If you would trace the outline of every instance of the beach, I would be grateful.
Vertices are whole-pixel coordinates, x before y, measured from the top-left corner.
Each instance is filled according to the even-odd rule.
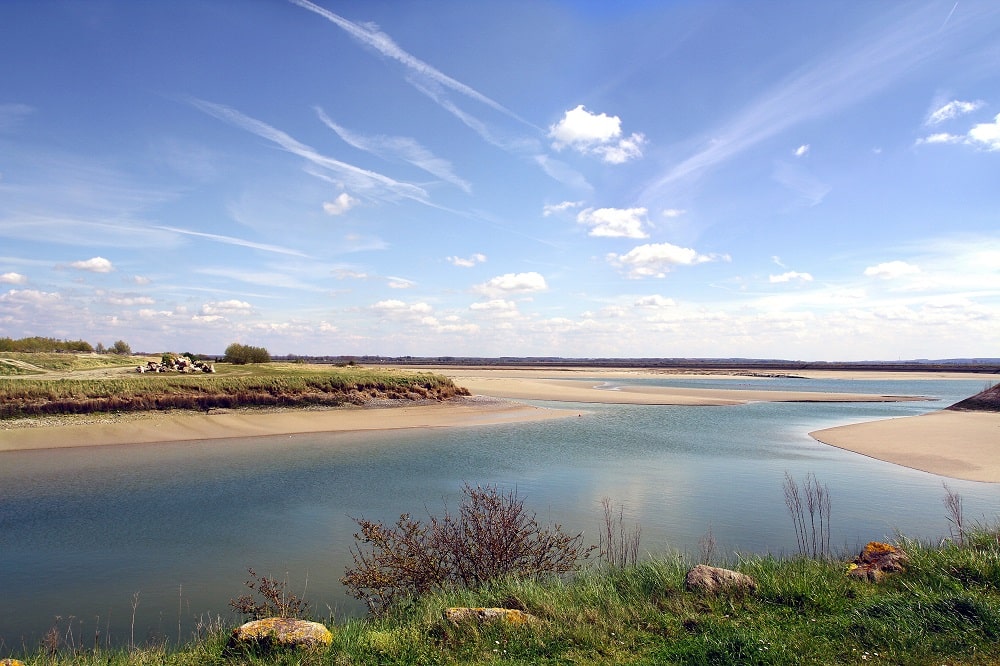
[[[572,417],[580,413],[580,404],[673,405],[723,407],[757,401],[830,402],[878,402],[926,399],[921,396],[759,390],[752,386],[763,377],[740,373],[673,373],[642,369],[550,368],[540,369],[421,367],[444,375],[473,392],[474,398],[396,406],[269,410],[213,410],[209,413],[170,412],[29,419],[4,423],[0,432],[0,451],[233,438],[302,433],[473,426]],[[870,457],[950,477],[1000,484],[1000,413],[938,412],[926,415],[845,426],[810,433],[818,441]],[[615,380],[626,378],[715,378],[736,376],[746,385],[741,389],[683,388],[625,385]],[[927,377],[904,373],[864,373],[864,377],[847,372],[811,372],[816,378],[879,379],[969,379],[960,373],[925,373]],[[519,402],[524,400],[574,404],[573,409],[543,408]]]

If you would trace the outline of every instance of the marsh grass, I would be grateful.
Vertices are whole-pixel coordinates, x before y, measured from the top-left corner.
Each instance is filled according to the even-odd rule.
[[[30,656],[26,663],[59,666],[246,663],[251,664],[771,664],[994,664],[1000,655],[1000,532],[993,530],[968,531],[964,546],[949,542],[937,547],[903,539],[898,544],[910,554],[908,569],[876,585],[846,577],[843,563],[812,558],[737,557],[728,565],[756,578],[759,590],[753,596],[705,596],[684,591],[684,575],[691,562],[679,555],[663,555],[625,568],[591,567],[569,579],[495,580],[475,590],[446,590],[399,603],[385,617],[352,619],[334,628],[334,643],[326,653],[310,656],[278,655],[272,659],[225,662],[220,657],[226,636],[221,627],[180,649],[95,650]],[[523,627],[451,625],[442,618],[443,609],[456,605],[519,608],[540,617],[541,624]]]
[[[0,418],[50,414],[73,414],[97,412],[184,409],[204,410],[250,406],[293,406],[362,404],[371,400],[388,399],[444,399],[469,393],[444,376],[434,374],[353,367],[344,368],[312,367],[293,364],[272,364],[237,368],[220,364],[218,374],[131,374],[92,379],[0,378]]]

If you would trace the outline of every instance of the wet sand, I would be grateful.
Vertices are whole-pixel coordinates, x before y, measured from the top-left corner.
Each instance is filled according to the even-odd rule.
[[[938,411],[933,413],[912,417],[905,417],[836,427],[809,433],[818,441],[874,458],[903,466],[953,478],[985,482],[1000,483],[1000,413],[976,412]]]

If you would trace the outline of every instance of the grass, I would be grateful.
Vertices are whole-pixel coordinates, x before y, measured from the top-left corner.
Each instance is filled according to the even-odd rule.
[[[68,371],[89,370],[103,368],[111,368],[134,365],[138,363],[136,357],[109,354],[35,353],[19,352],[0,352],[0,363],[7,365],[14,365],[2,362],[9,360],[27,366],[33,366],[41,371]]]
[[[399,605],[387,617],[352,619],[333,628],[334,644],[321,654],[281,654],[268,657],[222,658],[226,634],[220,626],[179,649],[87,650],[31,654],[25,663],[61,665],[224,664],[583,664],[993,664],[1000,660],[1000,531],[971,533],[963,546],[952,543],[939,547],[903,540],[900,545],[911,555],[907,570],[876,585],[846,577],[844,563],[803,558],[785,559],[760,556],[739,559],[729,565],[754,577],[759,585],[756,595],[708,597],[684,590],[684,574],[692,563],[679,556],[658,557],[626,568],[594,567],[566,580],[494,582],[476,591],[458,590],[435,594]],[[454,605],[519,607],[543,619],[540,624],[521,626],[453,626],[442,619],[442,610]]]
[[[217,374],[138,373],[96,378],[87,377],[50,379],[44,376],[12,378],[0,377],[0,418],[22,417],[30,415],[173,409],[177,408],[202,410],[251,406],[295,406],[359,404],[375,399],[442,399],[466,393],[447,378],[437,374],[355,367],[306,366],[299,364],[272,364],[233,366],[217,363]],[[136,366],[136,359],[126,359],[126,364]]]

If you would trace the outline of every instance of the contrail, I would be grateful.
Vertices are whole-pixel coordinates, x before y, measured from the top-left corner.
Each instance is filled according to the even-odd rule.
[[[424,77],[482,103],[526,125],[533,127],[533,125],[502,105],[472,88],[454,79],[402,49],[387,35],[380,31],[369,29],[340,16],[307,0],[288,0],[292,3],[322,16],[347,32],[356,39],[374,48],[385,56],[396,60],[415,72]]]
[[[943,29],[948,23],[955,12],[960,2],[956,2],[943,23],[942,24],[940,29]]]

